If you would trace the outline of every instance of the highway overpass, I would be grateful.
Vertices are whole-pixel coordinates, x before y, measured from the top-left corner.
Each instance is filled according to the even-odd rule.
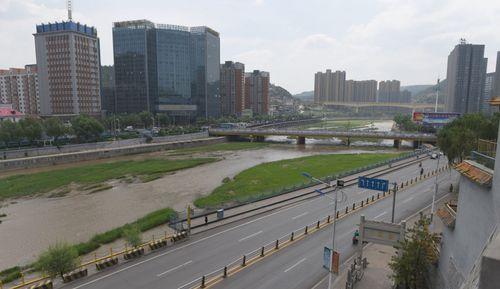
[[[297,137],[297,144],[305,144],[305,138],[342,138],[346,139],[349,146],[351,138],[374,139],[390,139],[394,140],[394,146],[399,147],[400,142],[403,140],[413,141],[418,146],[419,143],[426,142],[434,143],[438,140],[435,134],[421,133],[389,132],[365,131],[345,131],[323,130],[302,130],[280,129],[209,129],[209,135],[214,136],[230,136],[249,137],[258,140],[262,140],[267,136],[282,136]]]
[[[337,106],[350,107],[358,109],[364,107],[388,107],[405,108],[412,109],[412,111],[415,111],[427,109],[434,109],[436,104],[422,103],[405,103],[383,102],[326,102],[322,105],[331,106]],[[438,104],[438,108],[444,109],[444,104]]]

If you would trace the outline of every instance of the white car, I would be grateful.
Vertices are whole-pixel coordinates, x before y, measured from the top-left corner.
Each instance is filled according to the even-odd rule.
[[[432,159],[437,159],[439,157],[438,154],[434,153],[432,153],[430,157]]]

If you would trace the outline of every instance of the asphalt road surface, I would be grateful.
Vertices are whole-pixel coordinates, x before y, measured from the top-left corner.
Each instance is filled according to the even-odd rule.
[[[333,201],[325,197],[319,197],[248,219],[247,219],[191,236],[190,240],[162,251],[99,273],[64,286],[63,288],[138,288],[161,289],[170,288],[177,289],[192,288],[194,279],[220,268],[247,253],[282,236],[325,217],[333,212]],[[319,231],[273,255],[217,284],[216,288],[309,288],[326,274],[322,266],[323,246],[331,244],[331,226]],[[392,198],[386,198],[340,220],[337,226],[337,247],[341,254],[341,263],[353,254],[355,248],[351,245],[351,238],[361,213],[371,219],[390,221],[391,214]],[[431,178],[397,193],[396,220],[405,218],[429,204],[434,186],[434,178]],[[347,202],[339,205],[339,209],[365,199],[376,192],[347,186],[343,191],[347,197]],[[420,175],[420,168],[416,164],[384,176],[392,182],[400,182]],[[445,172],[439,176],[443,195],[448,187],[452,174]],[[423,165],[425,172],[436,168],[436,160],[424,160]]]

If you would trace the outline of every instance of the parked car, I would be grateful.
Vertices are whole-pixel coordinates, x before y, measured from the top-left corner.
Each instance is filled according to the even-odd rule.
[[[439,158],[439,155],[435,153],[432,153],[430,157],[431,159],[435,159]]]

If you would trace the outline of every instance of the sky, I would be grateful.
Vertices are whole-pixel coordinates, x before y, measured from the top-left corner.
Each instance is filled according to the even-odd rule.
[[[488,59],[488,72],[495,70],[496,50],[500,50],[500,1],[495,0],[253,0],[86,0],[73,0],[73,20],[97,27],[101,45],[101,61],[103,65],[113,64],[112,37],[112,23],[117,21],[145,19],[158,23],[192,26],[208,26],[220,33],[221,43],[221,62],[232,60],[244,63],[247,71],[256,69],[270,71],[271,82],[284,87],[292,93],[313,90],[315,72],[328,69],[345,70],[348,79],[374,79],[378,80],[397,79],[406,85],[435,83],[438,77],[445,78],[447,57],[460,38],[464,38],[470,43],[486,45],[485,55]],[[67,20],[65,0],[0,0],[0,68],[19,67],[36,62],[33,35],[36,24]]]

